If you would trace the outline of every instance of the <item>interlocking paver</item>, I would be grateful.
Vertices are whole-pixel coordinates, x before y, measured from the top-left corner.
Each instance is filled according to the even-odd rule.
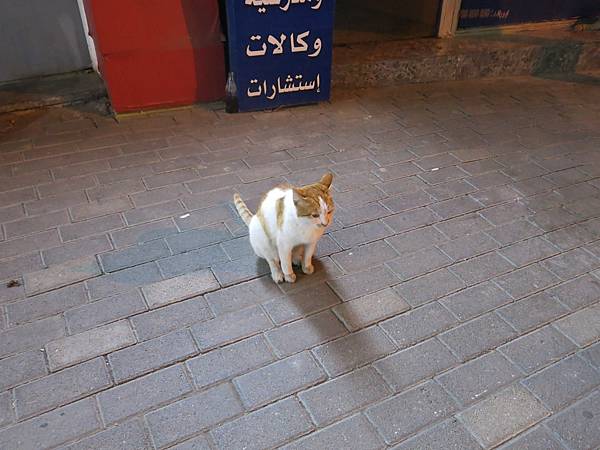
[[[549,414],[549,412],[538,400],[519,385],[513,385],[476,404],[470,408],[458,414],[461,420],[486,448],[492,447],[523,431]]]
[[[561,438],[561,440],[574,449],[589,449],[597,447],[600,443],[600,393],[596,391],[568,408],[561,413],[550,418],[548,422],[548,427]]]
[[[86,257],[78,260],[70,261],[45,269],[35,272],[28,273],[24,275],[25,289],[28,295],[32,295],[44,292],[98,276],[102,273],[95,258]]]
[[[455,403],[441,387],[431,380],[423,384],[382,402],[367,409],[366,414],[382,435],[387,444],[392,444],[408,437],[420,429],[439,421],[454,413],[457,408]]]
[[[211,432],[217,447],[222,450],[233,448],[243,448],[249,450],[257,450],[276,446],[311,431],[313,427],[308,415],[295,398],[292,397],[281,401],[225,424]]]
[[[90,395],[107,388],[112,384],[104,358],[97,358],[50,375],[18,387],[14,390],[16,410],[19,420],[30,417]]]
[[[456,450],[479,450],[482,448],[473,437],[457,419],[453,418],[431,427],[411,438],[392,448],[395,450],[410,450],[433,449],[442,448]]]
[[[576,346],[572,342],[550,325],[548,325],[518,339],[512,341],[500,347],[499,350],[514,362],[528,374],[533,372],[561,358],[562,356],[575,350]]]
[[[182,365],[175,365],[129,382],[104,391],[97,395],[97,400],[106,423],[115,423],[135,414],[182,396],[192,390],[191,385],[187,378]]]
[[[242,406],[230,384],[224,384],[184,399],[148,414],[145,417],[152,434],[154,442],[157,448],[161,448],[201,431],[237,415],[243,411]]]
[[[19,114],[0,155],[0,391],[0,448],[17,441],[19,448],[61,447],[88,448],[347,448],[522,448],[596,448],[599,443],[592,401],[597,387],[589,376],[599,370],[600,212],[596,86],[592,84],[533,78],[409,85],[353,91],[330,103],[261,113],[230,115],[203,106],[112,121],[87,108],[53,108],[39,112],[31,123]],[[317,246],[314,275],[299,274],[296,283],[273,284],[266,264],[253,254],[246,227],[231,206],[232,193],[238,190],[254,212],[263,193],[280,182],[309,183],[326,167],[334,171],[335,220]],[[96,259],[107,272],[78,278],[71,270],[63,281],[51,274],[81,258]],[[109,385],[94,384],[94,375],[69,378],[88,367],[110,374]],[[31,290],[32,273],[44,272],[42,291]],[[67,411],[72,405],[83,405],[77,418]],[[89,395],[102,399],[99,403],[78,399]],[[7,288],[11,278],[25,284]],[[288,364],[302,358],[312,364]]]
[[[377,361],[374,365],[384,378],[389,385],[397,392],[402,391],[409,387],[433,376],[450,368],[458,363],[458,359],[442,344],[438,340],[434,338],[421,343]]]

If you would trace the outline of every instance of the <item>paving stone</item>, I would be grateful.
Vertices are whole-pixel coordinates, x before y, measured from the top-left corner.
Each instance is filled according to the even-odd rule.
[[[543,266],[564,280],[568,280],[574,277],[597,269],[600,265],[600,260],[594,256],[580,248],[559,254],[542,262]]]
[[[437,171],[431,171],[420,175],[427,183],[432,184],[438,184],[466,177],[468,174],[455,165],[450,167],[443,168]]]
[[[105,201],[108,199],[121,197],[127,195],[132,195],[136,193],[142,193],[145,189],[141,181],[142,180],[133,179],[129,180],[125,180],[106,185],[92,187],[86,190],[88,197],[92,202],[101,201]]]
[[[515,337],[516,333],[503,321],[497,316],[493,312],[472,320],[439,335],[439,338],[460,358],[465,361],[494,348]]]
[[[87,295],[83,284],[80,283],[53,291],[28,298],[24,300],[6,305],[6,310],[8,317],[8,323],[12,325],[18,325],[62,313],[71,308],[79,306],[87,302]]]
[[[558,411],[587,392],[595,388],[600,384],[600,373],[577,355],[573,355],[569,357],[561,360],[524,380],[523,385],[528,389],[550,409],[554,411]]]
[[[48,373],[43,354],[37,349],[8,357],[0,360],[0,391],[6,390],[14,386],[42,377]]]
[[[76,223],[64,225],[59,227],[59,230],[63,240],[68,241],[74,240],[122,228],[124,223],[119,214],[113,214]]]
[[[389,210],[378,203],[371,203],[359,206],[346,210],[340,208],[336,210],[335,217],[346,227],[379,219],[387,216],[391,214]]]
[[[565,448],[560,444],[558,443],[548,430],[541,425],[539,425],[520,435],[499,448],[502,450],[562,450]]]
[[[153,437],[154,442],[157,448],[162,448],[237,415],[243,411],[242,407],[233,388],[228,384],[224,384],[184,399],[150,413],[145,416]]]
[[[441,303],[462,321],[468,320],[497,308],[511,302],[512,298],[495,284],[491,282],[485,282],[478,285],[473,286],[456,293],[448,296],[440,300]]]
[[[152,408],[180,397],[192,390],[191,386],[181,365],[175,365],[101,392],[97,397],[105,422],[109,424],[119,421],[138,413]]]
[[[461,237],[480,233],[490,228],[492,226],[478,214],[467,214],[462,216],[456,217],[436,224],[436,228],[451,239],[456,239]]]
[[[432,378],[439,373],[443,372],[458,363],[457,358],[443,345],[436,339],[430,339],[421,343],[377,361],[374,365],[394,391],[399,392],[426,379]]]
[[[254,305],[265,303],[270,300],[281,296],[281,291],[270,277],[266,276],[254,280],[206,294],[206,298],[213,311],[218,315],[239,310]]]
[[[203,297],[199,296],[131,317],[130,320],[140,341],[144,341],[150,339],[163,335],[175,330],[189,326],[193,324],[205,321],[213,318],[214,316]]]
[[[520,197],[520,193],[511,187],[509,186],[496,186],[486,190],[480,190],[470,194],[471,197],[486,207],[494,206],[505,202],[514,201]]]
[[[180,254],[160,259],[156,261],[165,277],[171,278],[208,268],[213,264],[228,261],[228,257],[219,245],[214,245],[206,247]]]
[[[445,373],[436,378],[439,384],[458,401],[461,405],[466,406],[479,401],[483,398],[522,377],[522,372],[514,365],[498,352],[491,352],[468,362]]]
[[[103,450],[108,450],[116,448],[123,450],[128,450],[151,449],[152,445],[149,433],[144,424],[140,419],[134,419],[130,421],[107,429],[75,443],[65,447],[65,450],[84,450],[88,449]]]
[[[542,290],[558,282],[560,279],[539,264],[534,264],[515,271],[497,279],[497,283],[512,296],[518,299]]]
[[[519,219],[526,217],[530,215],[530,210],[524,205],[518,201],[516,201],[484,209],[484,210],[479,213],[488,221],[495,225],[500,226]]]
[[[499,309],[498,313],[514,327],[522,333],[538,327],[568,313],[568,309],[545,291],[527,298],[523,299]]]
[[[397,157],[397,153],[395,152],[391,154],[382,154],[375,157],[374,158],[378,164],[384,164],[386,167],[380,167],[373,172],[383,181],[396,180],[394,179],[403,178],[421,173],[422,170],[418,167],[410,162],[406,163],[392,164],[390,165],[383,159],[387,156]],[[409,154],[408,154],[407,158],[415,157]]]
[[[561,207],[539,212],[529,218],[533,223],[547,232],[548,232],[571,225],[579,221],[578,217],[570,213]]]
[[[555,325],[559,330],[581,347],[586,345],[592,343],[600,337],[600,302],[596,304],[584,309],[578,311],[557,321]]]
[[[3,427],[12,423],[15,421],[15,414],[13,410],[12,401],[12,397],[10,392],[5,392],[0,395],[0,427]]]
[[[161,367],[166,366],[184,359],[197,353],[196,349],[190,334],[188,330],[179,330],[157,338],[111,353],[108,357],[109,361],[115,381],[119,383],[143,375]]]
[[[324,311],[306,318],[296,321],[275,329],[266,333],[266,336],[279,357],[284,357],[316,346],[323,343],[345,335],[347,332],[344,327],[330,311]]]
[[[42,251],[43,257],[46,265],[51,266],[64,263],[70,260],[81,259],[92,255],[96,255],[113,249],[113,246],[106,235],[88,237],[85,239],[69,242],[61,246]]]
[[[53,267],[39,271],[30,273],[24,275],[25,289],[28,295],[32,295],[44,292],[98,276],[102,273],[95,259],[88,257],[53,266]]]
[[[383,222],[396,233],[400,233],[432,224],[436,222],[439,218],[432,210],[427,207],[423,207],[393,215],[383,219]]]
[[[459,290],[465,287],[464,283],[446,269],[441,269],[429,274],[405,282],[395,287],[394,290],[413,307],[420,306],[431,301],[436,300]]]
[[[280,325],[329,308],[340,303],[340,299],[326,284],[322,283],[296,292],[290,293],[284,296],[268,302],[264,304],[264,308],[275,324]]]
[[[0,280],[6,280],[11,278],[20,277],[24,273],[35,271],[42,269],[44,266],[39,252],[22,255],[13,258],[0,261]]]
[[[107,388],[112,384],[104,358],[97,358],[92,360],[47,376],[16,388],[14,392],[16,409],[19,420],[30,417],[90,395]]]
[[[546,326],[529,334],[502,346],[499,350],[514,362],[520,366],[526,373],[530,374],[549,364],[559,360],[562,356],[575,350],[576,346],[563,335],[551,326]]]
[[[437,248],[433,247],[420,252],[401,257],[388,262],[387,265],[398,277],[404,281],[432,272],[449,265],[452,261],[446,254]]]
[[[233,261],[219,263],[212,266],[212,271],[221,286],[226,287],[271,273],[265,260],[254,255],[249,256]]]
[[[425,427],[443,419],[457,411],[454,401],[445,393],[441,387],[432,381],[425,383],[369,408],[366,413],[371,422],[375,425],[387,444],[393,444],[406,438]]]
[[[543,233],[543,230],[535,225],[525,220],[517,220],[517,221],[505,224],[487,231],[488,234],[503,245],[507,245],[525,239],[531,238],[539,235]]]
[[[584,225],[580,224],[576,224],[547,233],[545,237],[553,244],[562,250],[569,250],[578,247],[594,240],[595,240],[595,234]]]
[[[533,237],[533,238],[513,244],[500,250],[500,253],[505,257],[512,261],[518,268],[534,262],[556,255],[559,251],[547,241],[540,237]]]
[[[593,366],[597,369],[600,369],[600,341],[590,346],[580,353],[580,356],[586,360]]]
[[[166,239],[167,242],[174,253],[180,253],[204,247],[230,239],[232,236],[228,229],[222,224],[218,224],[202,228],[188,231],[171,236]]]
[[[495,252],[491,252],[451,266],[451,271],[465,281],[468,286],[480,283],[502,274],[509,272],[514,268],[512,264]]]
[[[586,449],[597,448],[600,443],[600,392],[596,391],[591,394],[563,411],[563,412],[552,417],[547,423],[549,428],[555,433],[572,449]]]
[[[78,333],[111,322],[128,317],[134,314],[147,310],[146,305],[141,295],[138,291],[125,291],[123,293],[71,309],[65,313],[65,318],[68,326],[71,333]]]
[[[14,426],[0,430],[0,448],[17,448],[25,450],[31,450],[54,447],[90,433],[102,427],[97,412],[94,399],[89,398],[73,403],[20,423]]]
[[[154,308],[183,300],[200,295],[212,290],[218,289],[219,285],[213,275],[208,269],[199,271],[158,282],[142,287],[142,291],[150,308]]]
[[[374,402],[381,400],[389,395],[390,391],[381,376],[371,367],[366,367],[334,379],[302,392],[299,397],[318,426],[329,424],[338,418]]]
[[[342,300],[346,301],[381,290],[390,286],[397,284],[399,280],[391,271],[384,266],[379,266],[360,272],[343,276],[328,282],[330,286]]]
[[[439,184],[425,188],[426,192],[437,200],[442,201],[468,194],[477,190],[478,189],[463,180],[455,180]]]
[[[239,342],[217,349],[211,351],[207,353],[191,359],[186,362],[187,366],[193,377],[194,383],[197,387],[202,388],[218,382],[252,370],[269,363],[275,359],[266,342],[262,336],[256,336]]]
[[[116,248],[123,248],[131,245],[140,244],[150,241],[167,237],[179,233],[172,219],[168,219],[164,219],[153,222],[146,223],[120,230],[111,233],[112,240],[115,244]]]
[[[327,377],[309,352],[302,352],[249,373],[234,378],[233,382],[239,392],[244,406],[248,409],[254,409],[263,405],[292,394],[323,381]]]
[[[443,448],[449,450],[478,450],[482,448],[473,437],[457,419],[453,418],[431,427],[420,433],[416,436],[394,447],[393,450],[414,450]]]
[[[371,424],[361,415],[355,415],[328,427],[311,434],[306,437],[287,445],[281,448],[286,450],[299,449],[307,450],[311,449],[316,450],[324,449],[347,448],[358,448],[366,450],[372,450],[382,448],[383,443],[374,430]]]
[[[89,294],[92,299],[97,299],[109,296],[114,295],[125,290],[129,290],[146,284],[155,282],[162,279],[158,266],[152,262],[98,277],[87,281],[86,283],[89,290]]]
[[[439,249],[449,257],[456,261],[462,261],[486,253],[499,247],[498,243],[482,232],[476,232],[476,233],[457,238],[442,244],[438,245]]]
[[[463,196],[432,204],[431,209],[444,220],[447,219],[476,211],[483,207],[479,202],[467,196]]]
[[[66,210],[54,213],[50,213],[39,216],[30,217],[12,222],[4,223],[4,227],[7,239],[10,239],[48,230],[56,228],[60,225],[69,223],[69,218]],[[3,211],[3,222],[5,221],[4,216],[8,219],[9,214],[7,211]]]
[[[218,449],[243,448],[247,450],[255,450],[277,446],[304,434],[314,429],[307,414],[302,408],[297,400],[293,398],[288,398],[223,425],[211,432]]]
[[[128,247],[124,249],[111,251],[100,255],[100,259],[103,267],[106,272],[113,272],[138,265],[153,261],[159,258],[170,256],[171,252],[166,244],[163,240],[158,240]]]
[[[48,318],[36,321],[32,323],[10,328],[0,333],[0,357],[8,356],[15,353],[19,353],[27,350],[34,349],[39,350],[45,343],[61,337],[66,334],[64,319],[59,316],[53,316]]]
[[[77,205],[89,203],[84,190],[75,190],[75,187],[70,187],[71,191],[59,193],[58,194],[50,197],[45,197],[39,200],[25,203],[25,207],[27,214],[31,216],[44,214],[45,215],[50,216],[52,212],[62,210]]]
[[[548,410],[536,399],[523,388],[517,385],[513,385],[501,391],[476,404],[458,415],[460,419],[465,425],[486,448],[492,447],[523,431],[549,414]]]
[[[381,323],[380,326],[392,339],[399,348],[406,348],[448,329],[458,323],[457,319],[437,302],[433,302],[392,318]]]
[[[198,324],[192,327],[192,333],[201,351],[205,351],[264,331],[272,327],[272,323],[268,317],[259,306],[256,306],[220,316],[216,318]]]
[[[410,193],[406,193],[398,196],[386,198],[380,202],[383,206],[394,213],[400,213],[429,205],[433,202],[432,198],[424,191],[417,191]]]
[[[378,359],[394,352],[396,348],[385,334],[378,327],[370,327],[315,348],[313,352],[327,372],[329,376],[337,376]]]
[[[410,309],[410,306],[391,289],[385,289],[336,306],[332,309],[335,313],[350,331],[355,331]]]
[[[124,320],[100,327],[81,333],[57,339],[45,345],[45,348],[50,368],[53,371],[111,352],[135,343],[135,338],[128,322]]]
[[[432,227],[426,227],[411,231],[386,239],[386,240],[399,254],[403,255],[437,245],[445,243],[448,239],[441,233]]]
[[[197,436],[178,445],[172,447],[173,450],[210,450],[210,446],[206,437],[202,436]]]
[[[350,249],[363,244],[385,238],[391,236],[393,233],[390,228],[380,221],[374,220],[361,224],[331,233],[331,235],[340,246],[344,249]]]
[[[119,198],[109,199],[104,201],[92,202],[88,204],[74,206],[70,208],[73,221],[77,222],[102,216],[106,216],[128,210],[132,208],[130,200],[126,197],[121,197]]]
[[[135,225],[156,220],[158,219],[180,215],[185,213],[185,210],[179,201],[175,200],[135,209],[129,211],[125,211],[124,214],[126,220],[129,225]]]
[[[332,258],[345,272],[349,273],[360,272],[366,268],[376,266],[393,259],[398,256],[395,250],[384,241],[378,241],[357,247],[344,252],[333,255]]]
[[[61,243],[56,230],[52,230],[33,235],[10,240],[11,241],[0,242],[0,254],[2,254],[4,258],[10,258],[48,248],[55,247]]]
[[[0,193],[0,206],[7,206],[29,201],[36,200],[36,194],[33,188],[25,188],[23,189],[13,190],[9,192]]]

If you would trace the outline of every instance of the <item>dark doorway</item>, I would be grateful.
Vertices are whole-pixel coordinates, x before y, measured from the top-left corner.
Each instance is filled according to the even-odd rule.
[[[437,29],[437,22],[441,0],[407,0],[403,1],[393,0],[366,1],[361,0],[336,0],[336,13],[334,35],[334,43],[338,45],[378,41],[384,41],[411,38],[435,36]]]

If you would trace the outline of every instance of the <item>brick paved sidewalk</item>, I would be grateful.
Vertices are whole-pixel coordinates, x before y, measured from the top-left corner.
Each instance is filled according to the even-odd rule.
[[[219,112],[197,109],[124,119],[120,124],[82,108],[56,109],[0,118],[4,131],[0,150],[0,449],[82,448],[268,449],[286,445],[285,449],[458,449],[501,448],[588,449],[600,447],[600,86],[591,79],[576,84],[535,78],[417,85],[339,94],[333,104],[230,117]],[[244,229],[228,203],[237,189],[254,209],[260,194],[282,180],[298,183],[314,180],[328,167],[335,177],[336,224],[320,242],[316,274],[298,277],[298,283],[276,286],[266,277],[267,267],[252,255]],[[20,286],[5,287],[14,278]]]

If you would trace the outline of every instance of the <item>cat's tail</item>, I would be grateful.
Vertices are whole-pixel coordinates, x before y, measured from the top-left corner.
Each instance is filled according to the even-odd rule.
[[[235,193],[233,197],[234,199],[234,203],[238,213],[246,225],[248,226],[253,216],[253,215],[247,206],[238,193]]]

